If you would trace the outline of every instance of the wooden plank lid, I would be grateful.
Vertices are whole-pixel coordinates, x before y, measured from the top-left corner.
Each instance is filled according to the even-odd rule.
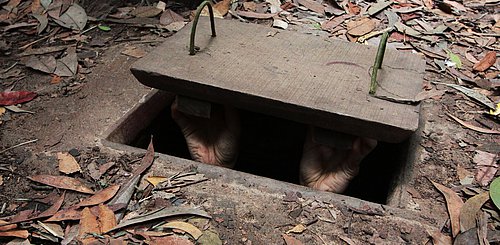
[[[396,143],[405,140],[418,128],[419,106],[392,102],[369,96],[370,74],[378,47],[331,40],[311,35],[281,30],[275,35],[268,35],[278,30],[254,24],[247,24],[236,21],[216,20],[217,37],[212,38],[208,18],[201,18],[197,28],[196,43],[201,49],[194,55],[189,55],[188,47],[191,23],[171,37],[153,51],[136,62],[131,69],[133,73],[140,82],[148,86],[190,97],[213,102],[233,105],[237,107],[354,135],[368,137],[387,142]],[[425,61],[416,55],[389,49],[385,53],[384,61],[378,75],[379,86],[376,94],[399,98],[413,99],[421,89],[425,65]]]

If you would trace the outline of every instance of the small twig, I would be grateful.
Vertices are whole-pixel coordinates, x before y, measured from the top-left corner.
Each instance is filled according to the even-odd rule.
[[[58,27],[53,30],[55,31],[53,31],[49,34],[48,35],[36,40],[25,45],[19,48],[21,50],[27,49],[29,47],[39,42],[49,38],[56,34],[59,30],[60,28]]]
[[[0,214],[3,214],[5,211],[7,203],[3,203],[2,208],[0,210]]]
[[[382,30],[372,32],[358,38],[357,41],[357,42],[362,43],[371,38],[385,33],[386,32],[390,32],[395,28],[391,27],[389,27]]]
[[[16,66],[19,62],[17,60],[14,64],[0,72],[1,73],[6,73],[7,72]]]
[[[21,146],[28,144],[33,143],[38,141],[38,139],[34,139],[34,140],[27,141],[16,145],[10,147],[4,150],[0,151],[0,154],[2,154],[8,151]]]
[[[377,85],[377,79],[378,69],[380,69],[382,64],[385,52],[387,40],[389,35],[386,31],[382,36],[381,40],[379,44],[375,60],[371,77],[371,80],[369,94],[373,95],[376,91]]]
[[[98,27],[100,25],[95,25],[87,29],[82,31],[80,34],[81,35],[82,35]]]

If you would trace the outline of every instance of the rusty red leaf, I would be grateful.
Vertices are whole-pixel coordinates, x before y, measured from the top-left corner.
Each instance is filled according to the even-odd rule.
[[[21,103],[30,101],[35,98],[37,94],[33,92],[27,91],[10,91],[6,92],[0,92],[0,106],[4,105],[5,106],[19,104]]]

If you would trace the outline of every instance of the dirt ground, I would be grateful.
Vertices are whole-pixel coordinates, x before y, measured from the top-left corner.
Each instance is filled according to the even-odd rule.
[[[422,90],[435,93],[421,101],[421,121],[412,149],[416,158],[404,175],[408,177],[400,182],[402,191],[388,207],[334,194],[314,192],[304,187],[278,182],[228,170],[215,170],[189,161],[163,156],[156,160],[148,175],[169,176],[195,168],[210,180],[178,190],[174,199],[156,198],[147,205],[135,203],[134,211],[150,211],[158,207],[188,204],[192,207],[202,207],[212,216],[211,220],[182,219],[194,224],[205,232],[212,231],[225,244],[430,244],[451,244],[452,224],[444,195],[434,187],[432,181],[452,189],[464,202],[473,196],[489,190],[489,182],[500,174],[494,171],[485,185],[476,176],[482,163],[477,156],[484,152],[493,156],[492,167],[497,169],[500,144],[498,116],[488,115],[483,104],[455,89],[439,83],[457,84],[457,74],[446,70],[441,72],[431,56],[422,56],[428,63]],[[18,113],[8,110],[0,115],[0,195],[1,221],[6,220],[27,209],[46,210],[51,202],[34,201],[47,197],[55,189],[30,180],[26,177],[37,175],[59,175],[57,152],[69,152],[78,162],[83,171],[69,175],[84,181],[96,191],[114,184],[123,185],[140,164],[145,152],[110,149],[101,144],[106,131],[152,90],[140,84],[128,70],[137,58],[122,53],[126,50],[134,49],[146,53],[174,33],[142,23],[123,23],[108,21],[111,30],[106,32],[95,27],[84,34],[89,37],[82,42],[52,38],[30,45],[33,49],[53,46],[76,45],[78,57],[78,73],[55,82],[56,75],[39,72],[25,65],[27,59],[20,47],[40,38],[30,27],[5,31],[0,34],[0,72],[13,66],[22,73],[12,77],[1,77],[0,91],[34,91],[38,96],[27,103],[17,104],[18,108],[32,112]],[[466,24],[475,20],[481,15],[496,21],[492,25],[478,28],[491,35],[480,36],[495,39],[487,45],[464,45],[459,36],[449,31],[440,37],[451,44],[453,52],[461,55],[463,65],[468,67],[464,73],[470,76],[473,63],[464,57],[468,50],[479,58],[488,51],[498,52],[498,32],[491,31],[498,26],[499,9],[497,1],[478,7],[470,7],[460,15],[431,15],[437,20],[449,23],[458,21]],[[485,72],[476,74],[475,83],[460,83],[483,93],[495,103],[500,101],[498,78],[500,66],[498,60]],[[487,229],[487,240],[493,243],[500,241],[500,210],[488,199],[481,209],[486,218],[486,223],[473,229],[478,232],[482,229]],[[133,6],[140,3],[86,1],[82,3],[89,16],[97,17],[116,11],[116,7]],[[309,23],[300,23],[288,28],[296,31],[328,36],[329,32],[319,29],[311,29]],[[189,17],[191,7],[180,1],[167,6],[184,17]],[[63,208],[77,203],[86,196],[68,191]],[[34,228],[25,222],[18,227],[29,229],[31,242],[50,243],[45,238],[33,235]],[[96,178],[92,178],[91,166],[101,166],[111,162],[113,166]],[[456,244],[480,244],[478,238],[455,238]],[[307,226],[308,231],[286,232],[300,223]],[[148,239],[130,235],[128,242],[141,243]],[[318,17],[310,11],[300,10],[299,15]],[[58,58],[65,56],[64,49],[51,53]],[[263,25],[271,25],[272,20],[252,20]],[[470,124],[486,129],[486,133],[471,129]],[[468,125],[462,126],[452,116],[462,119]],[[12,239],[0,236],[0,243],[6,243]],[[227,178],[225,174],[239,176],[237,180]],[[395,35],[389,42],[400,43]],[[350,39],[332,34],[330,38]],[[408,8],[418,6],[410,0]],[[89,25],[97,25],[97,21],[90,19]],[[477,81],[490,82],[481,87]],[[225,17],[238,21],[232,14]],[[293,243],[292,239],[298,239],[303,243]],[[2,28],[13,24],[3,23]],[[135,201],[140,199],[136,193]]]

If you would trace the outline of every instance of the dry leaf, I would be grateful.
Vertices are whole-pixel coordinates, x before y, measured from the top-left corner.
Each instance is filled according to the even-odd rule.
[[[82,201],[76,205],[76,207],[80,207],[89,206],[100,204],[105,202],[111,199],[118,191],[120,187],[121,186],[115,185],[113,185],[96,193],[92,196]]]
[[[67,51],[67,55],[60,59],[56,61],[56,68],[54,72],[54,74],[55,74],[62,77],[66,76],[67,77],[73,76],[77,74],[78,63],[76,51],[76,47],[72,46],[73,47],[68,47]]]
[[[472,130],[483,133],[490,134],[500,134],[500,131],[492,130],[475,126],[466,122],[465,122],[458,118],[454,116],[449,113],[446,113],[449,117],[453,119],[463,126]]]
[[[299,224],[297,225],[293,228],[287,231],[286,234],[292,233],[296,233],[299,234],[303,232],[307,229],[303,224]]]
[[[184,231],[188,233],[196,240],[203,234],[198,228],[191,224],[186,222],[176,221],[171,221],[173,222],[169,222],[161,226],[161,227],[165,228],[174,229],[178,229]]]
[[[460,221],[459,223],[460,210],[464,204],[462,200],[453,190],[438,183],[431,181],[434,186],[443,194],[447,204],[447,207],[451,222],[452,232],[453,237],[454,237],[460,233]]]
[[[361,12],[361,8],[357,5],[353,3],[350,1],[349,0],[347,5],[349,13],[353,15],[357,15]]]
[[[138,58],[140,58],[147,54],[146,53],[145,51],[141,49],[136,47],[128,46],[125,50],[120,53],[122,54],[133,57]]]
[[[64,221],[67,220],[79,220],[81,217],[81,211],[74,209],[63,209],[65,210],[61,210],[54,214],[53,216],[46,220],[46,222]]]
[[[62,152],[58,152],[57,154],[57,158],[59,162],[59,171],[66,174],[71,174],[77,172],[81,172],[81,170],[80,166],[76,160],[71,154]]]
[[[100,226],[100,233],[105,233],[110,230],[116,227],[117,223],[116,218],[113,211],[110,208],[103,204],[99,204],[98,209],[99,207],[99,214],[98,219]]]
[[[85,28],[88,18],[85,11],[82,7],[75,3],[73,3],[64,13],[57,18],[53,16],[52,16],[54,21],[58,24],[64,27],[76,30],[82,30]],[[50,16],[50,11],[49,14]]]
[[[159,244],[176,245],[193,245],[193,243],[189,240],[188,239],[177,236],[167,236],[163,237],[150,237],[151,240],[146,241],[147,244],[152,244],[157,245],[155,244],[161,245]]]
[[[41,175],[36,175],[34,176],[28,177],[30,180],[41,183],[47,185],[62,189],[74,190],[75,191],[89,194],[93,194],[95,192],[93,191],[78,180],[74,178],[63,176]]]
[[[315,12],[321,15],[324,15],[325,13],[325,7],[320,3],[316,1],[312,0],[298,0],[298,3],[303,6],[310,10]]]
[[[474,177],[473,173],[472,173],[461,166],[459,164],[456,169],[459,180],[462,185],[472,184]]]
[[[162,12],[162,10],[154,6],[139,6],[134,10],[130,13],[134,16],[141,18],[147,18],[154,17],[158,15]]]
[[[41,14],[43,11],[45,9],[41,6],[40,1],[41,0],[33,0],[31,6],[31,12],[34,14]]]
[[[7,231],[0,231],[0,237],[16,237],[25,239],[29,237],[29,232],[26,230],[11,230]]]
[[[490,67],[495,64],[496,60],[496,53],[495,51],[491,51],[487,53],[483,59],[482,59],[477,63],[473,66],[473,70],[477,71],[482,72],[486,70]]]
[[[11,230],[17,228],[17,224],[8,224],[10,223],[2,220],[0,220],[0,232],[2,231],[6,231]]]
[[[64,191],[63,194],[55,201],[53,205],[43,212],[35,216],[34,214],[35,214],[33,210],[26,210],[26,212],[19,212],[17,215],[10,219],[10,223],[16,223],[23,222],[31,220],[44,218],[52,216],[58,212],[64,201],[65,193]]]
[[[245,11],[237,11],[237,14],[241,16],[242,17],[250,18],[255,19],[268,19],[273,17],[277,14],[265,13],[260,13]]]
[[[160,183],[167,180],[168,179],[167,177],[159,176],[150,176],[145,179],[149,182],[149,183],[155,187]]]
[[[52,73],[55,71],[57,64],[56,59],[52,56],[31,56],[25,64],[26,66],[36,70],[41,71],[47,73]]]
[[[496,154],[491,153],[478,150],[476,150],[476,153],[473,159],[473,161],[478,167],[478,171],[476,175],[476,181],[477,181],[483,186],[487,186],[491,181],[495,175],[498,169],[498,164],[496,164],[497,156]]]
[[[351,21],[347,23],[347,33],[354,36],[361,36],[366,34],[370,32],[375,29],[376,22],[373,20],[369,18],[365,17],[360,19]]]
[[[184,22],[185,20],[182,16],[169,9],[166,9],[162,14],[160,17],[160,24],[165,26],[175,22]]]
[[[94,233],[99,234],[100,232],[99,228],[99,224],[96,216],[91,212],[89,208],[84,208],[81,214],[82,215],[80,221],[79,225],[80,225],[78,237],[78,240],[82,242],[84,244],[90,244],[93,242],[97,241],[97,239],[90,235],[87,234],[90,233]]]
[[[477,215],[480,210],[480,209],[485,202],[489,200],[489,192],[484,192],[468,199],[465,203],[461,209],[460,214],[460,228],[461,232],[464,232],[475,227],[476,227],[476,221]]]
[[[282,236],[284,240],[286,245],[303,245],[303,243],[299,240],[293,237],[286,234],[282,234]]]
[[[225,16],[228,12],[230,7],[231,1],[232,0],[222,0],[214,5],[213,8],[214,12],[219,12],[217,13],[221,16]]]

